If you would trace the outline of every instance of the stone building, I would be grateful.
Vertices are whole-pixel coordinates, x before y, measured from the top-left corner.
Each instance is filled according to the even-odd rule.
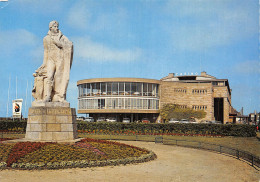
[[[207,120],[212,121],[212,120],[221,121],[225,124],[229,119],[229,115],[231,108],[231,90],[227,79],[218,79],[210,75],[205,72],[201,72],[201,75],[190,75],[176,76],[172,73],[165,77],[161,79],[160,88],[161,92],[160,97],[160,106],[166,103],[174,103],[179,105],[183,107],[187,107],[192,108],[196,110],[204,110],[207,114],[203,120]]]
[[[84,113],[88,114],[96,119],[99,117],[114,117],[117,121],[121,121],[125,117],[129,118],[133,121],[141,120],[143,118],[147,118],[152,122],[158,121],[160,108],[167,103],[172,103],[180,105],[182,107],[188,107],[197,110],[203,110],[208,114],[201,120],[216,120],[225,123],[228,121],[231,108],[231,92],[228,81],[227,79],[218,79],[210,75],[205,72],[201,72],[201,75],[183,75],[179,76],[172,73],[160,80],[135,78],[105,78],[81,80],[77,82],[79,93],[78,113]]]

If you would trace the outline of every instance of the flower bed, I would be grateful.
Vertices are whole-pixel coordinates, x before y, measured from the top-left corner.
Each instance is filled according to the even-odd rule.
[[[135,131],[129,132],[120,131],[114,132],[109,132],[102,130],[97,130],[90,132],[91,131],[78,130],[78,133],[93,134],[116,135],[125,135],[129,136],[142,135],[151,135],[155,136],[158,135],[163,136],[161,135],[168,136],[190,136],[197,137],[195,136],[202,137],[225,137],[224,135],[210,134],[201,134],[183,133],[169,133],[171,132],[165,133],[152,133],[148,132],[144,133],[140,132],[133,132]]]
[[[149,161],[156,158],[156,156],[153,152],[133,146],[128,145],[115,142],[111,142],[102,140],[98,140],[86,138],[74,144],[45,143],[35,142],[21,142],[14,144],[0,144],[0,168],[4,169],[9,167],[13,168],[24,169],[57,169],[61,168],[84,167],[111,165],[125,164]]]
[[[8,167],[9,167],[14,163],[15,163],[21,158],[22,158],[28,154],[39,149],[44,146],[51,143],[30,142],[19,142],[14,145],[9,153],[8,158],[6,162]]]
[[[15,138],[0,138],[0,142],[8,140],[13,140]]]

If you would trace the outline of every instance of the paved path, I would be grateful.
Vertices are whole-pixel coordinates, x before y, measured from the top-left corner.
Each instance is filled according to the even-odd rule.
[[[84,181],[93,182],[126,182],[130,181],[139,182],[259,182],[260,178],[260,172],[250,166],[246,163],[230,157],[206,151],[194,149],[150,143],[151,142],[143,142],[125,141],[124,143],[146,148],[154,151],[158,157],[156,160],[140,164],[134,164],[123,166],[109,166],[103,167],[87,168],[56,170],[29,171],[9,170],[4,170],[0,171],[0,182],[13,182],[11,181],[20,182],[38,182],[80,182]]]

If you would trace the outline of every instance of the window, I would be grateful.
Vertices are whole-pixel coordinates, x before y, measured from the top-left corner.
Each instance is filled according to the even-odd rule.
[[[119,82],[119,95],[124,95],[124,82]]]
[[[175,88],[174,91],[176,93],[187,93],[187,89],[179,88]]]
[[[193,89],[192,92],[194,94],[207,94],[207,90],[205,89]]]
[[[143,96],[148,96],[148,83],[144,83],[143,86]]]
[[[207,106],[205,105],[194,105],[193,104],[192,109],[197,110],[207,110]]]
[[[152,96],[153,88],[153,84],[149,83],[148,86],[148,96]]]
[[[112,95],[112,84],[113,83],[109,82],[107,84],[107,95]]]
[[[101,95],[107,95],[106,83],[101,83]]]
[[[119,83],[117,82],[113,82],[112,85],[112,95],[118,95],[118,94],[119,88],[118,90]]]

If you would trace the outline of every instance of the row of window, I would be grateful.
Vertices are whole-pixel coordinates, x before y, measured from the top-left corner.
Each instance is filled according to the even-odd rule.
[[[205,89],[193,89],[192,92],[194,94],[207,94],[207,90]]]
[[[197,110],[207,110],[207,106],[205,105],[194,105],[193,104],[192,109]]]
[[[115,96],[119,95],[124,96],[151,96],[158,97],[158,91],[159,85],[157,84],[149,83],[145,83],[125,82],[100,82],[96,83],[90,83],[82,84],[78,86],[79,93],[79,97],[92,96]]]
[[[192,94],[207,94],[207,89],[192,89]],[[182,93],[186,94],[187,93],[187,89],[179,88],[174,88],[174,92],[177,93]]]
[[[180,108],[185,109],[187,108],[187,105],[178,105]]]
[[[187,89],[176,88],[175,87],[174,92],[177,92],[180,93],[178,92],[185,93],[187,92]]]
[[[133,98],[81,98],[83,99],[79,99],[79,109],[144,109],[148,110],[150,109],[154,110],[159,109],[159,100],[157,99],[151,99]]]

